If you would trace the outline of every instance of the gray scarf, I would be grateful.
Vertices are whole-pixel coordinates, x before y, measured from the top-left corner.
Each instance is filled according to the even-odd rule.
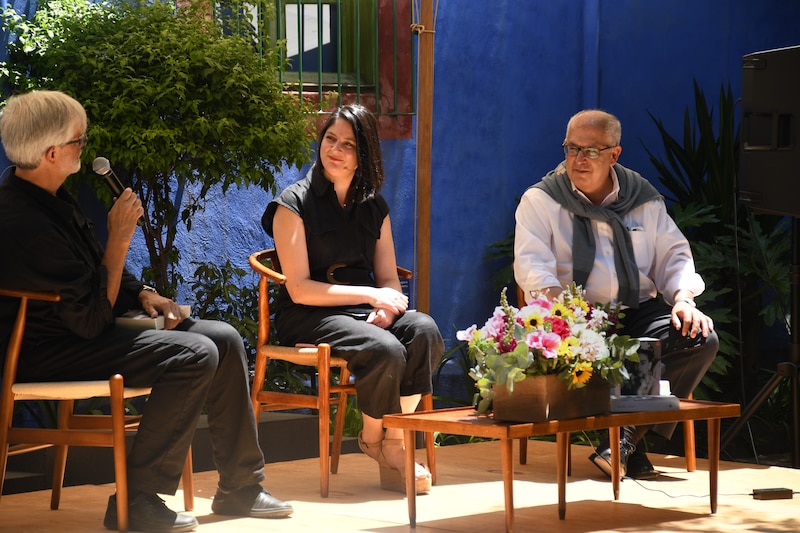
[[[620,188],[618,199],[606,206],[596,206],[586,201],[575,193],[571,182],[562,163],[548,174],[538,183],[532,186],[542,189],[558,203],[573,214],[573,279],[575,283],[585,287],[595,259],[595,243],[590,221],[593,219],[609,223],[612,229],[614,248],[614,259],[618,282],[618,301],[634,308],[638,308],[639,300],[639,283],[638,270],[628,229],[624,225],[623,218],[629,211],[644,203],[661,197],[660,193],[644,178],[638,173],[618,164],[614,165]]]

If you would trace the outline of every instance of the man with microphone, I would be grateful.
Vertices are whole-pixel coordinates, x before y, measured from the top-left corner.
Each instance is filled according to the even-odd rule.
[[[63,185],[68,176],[81,170],[81,152],[86,143],[87,114],[80,103],[60,91],[36,91],[8,98],[0,120],[0,140],[13,167],[10,175],[0,183],[0,282],[7,288],[58,292],[60,303],[30,302],[18,373],[20,381],[102,380],[117,372],[123,375],[128,386],[153,388],[127,462],[131,531],[192,531],[199,525],[193,516],[172,512],[156,494],[174,494],[201,410],[206,407],[219,484],[211,509],[217,514],[272,518],[290,515],[293,507],[263,490],[264,462],[249,394],[247,361],[241,337],[232,326],[218,321],[182,319],[179,306],[136,279],[125,268],[126,256],[139,219],[143,214],[142,204],[129,187],[121,191],[108,214],[108,240],[104,249],[96,240],[90,223]],[[151,315],[164,314],[166,329],[133,330],[114,326],[115,316],[138,306]],[[0,298],[0,343],[7,341],[18,303]],[[115,495],[110,496],[104,522],[106,529],[117,529]]]

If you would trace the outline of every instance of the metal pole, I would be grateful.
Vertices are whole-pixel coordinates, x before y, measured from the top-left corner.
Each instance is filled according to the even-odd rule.
[[[790,270],[791,302],[790,334],[791,342],[790,361],[795,368],[791,378],[792,422],[791,426],[792,436],[792,466],[796,468],[800,467],[800,420],[800,398],[797,366],[800,362],[800,220],[796,217],[792,218],[792,260]]]

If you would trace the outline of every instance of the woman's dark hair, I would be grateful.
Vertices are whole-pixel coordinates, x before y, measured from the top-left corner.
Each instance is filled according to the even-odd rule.
[[[366,108],[357,104],[341,106],[332,113],[319,133],[316,146],[320,146],[327,131],[336,120],[341,119],[347,121],[352,127],[356,137],[358,165],[347,196],[348,203],[352,200],[359,203],[372,198],[381,190],[385,177],[382,159],[382,154],[377,122],[373,114]],[[315,172],[322,172],[322,165],[318,150],[315,168]]]

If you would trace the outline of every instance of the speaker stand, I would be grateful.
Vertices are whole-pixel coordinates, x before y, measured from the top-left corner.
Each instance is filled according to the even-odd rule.
[[[791,425],[792,447],[791,455],[792,467],[796,468],[800,467],[800,425],[798,421],[800,410],[800,390],[798,382],[800,359],[800,219],[793,217],[792,224],[792,259],[790,270],[791,304],[790,331],[791,338],[790,349],[790,361],[777,364],[776,374],[762,388],[731,427],[722,436],[720,444],[721,450],[725,447],[784,379],[791,380],[791,394],[792,412]]]

